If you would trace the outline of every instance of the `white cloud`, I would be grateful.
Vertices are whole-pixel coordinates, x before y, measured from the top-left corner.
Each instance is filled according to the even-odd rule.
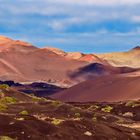
[[[138,23],[140,23],[140,15],[133,15],[135,16],[131,16],[133,17],[131,18],[133,22]]]
[[[140,4],[140,1],[138,0],[52,0],[54,1],[50,0],[46,1],[48,0],[45,1],[48,2],[56,4],[67,4],[78,5],[82,5],[86,6],[87,5],[105,6],[109,6],[124,5],[129,5]],[[41,0],[44,1],[46,0]]]
[[[15,1],[7,0],[0,0],[0,28],[2,24],[8,29],[14,29],[15,31],[10,34],[16,37],[24,38],[29,41],[32,40],[31,44],[32,43],[42,42],[46,43],[51,44],[55,46],[54,42],[62,45],[66,43],[66,47],[70,43],[73,47],[75,42],[76,46],[80,46],[80,42],[84,42],[85,46],[87,41],[89,44],[94,46],[101,45],[113,44],[113,40],[117,44],[116,42],[120,41],[120,44],[125,44],[124,41],[129,42],[134,42],[136,36],[140,35],[140,28],[138,27],[140,22],[140,13],[139,9],[140,5],[140,0],[13,0]],[[129,31],[120,32],[118,28],[119,28],[117,24],[111,29],[106,29],[105,26],[98,27],[97,31],[92,32],[91,30],[90,33],[85,29],[85,33],[80,33],[80,31],[75,31],[78,33],[73,33],[71,34],[66,32],[69,27],[77,26],[78,27],[82,25],[87,25],[91,24],[93,28],[95,25],[104,24],[104,22],[110,22],[112,21],[119,21],[129,24],[127,30]],[[135,27],[131,28],[131,23]],[[123,24],[124,27],[120,27],[125,29],[125,25]],[[53,31],[48,30],[49,27]],[[16,31],[20,29],[19,33]],[[55,34],[61,32],[61,34]]]
[[[61,16],[65,15],[68,18],[64,18],[63,21],[60,19],[57,20],[57,24],[54,20],[53,22],[54,26],[61,26],[60,23],[64,24],[64,22],[68,24],[75,24],[78,22],[82,23],[89,22],[94,22],[113,19],[129,19],[129,20],[136,15],[140,16],[139,8],[140,0],[38,0],[15,0],[11,2],[11,0],[1,0],[0,3],[0,17],[2,17],[6,13],[11,15],[12,16],[16,16],[16,15],[20,16],[32,14],[38,14],[44,16],[52,16],[56,15]],[[136,16],[133,21],[133,22],[137,22]]]

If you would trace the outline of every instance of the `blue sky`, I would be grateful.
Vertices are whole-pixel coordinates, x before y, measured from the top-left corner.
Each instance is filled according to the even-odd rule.
[[[31,43],[37,46],[42,47],[46,46],[55,47],[62,49],[66,51],[78,51],[88,53],[97,53],[117,51],[123,51],[128,50],[140,44],[140,9],[139,11],[140,4],[140,0],[0,0],[0,35],[8,36],[10,38],[23,40]]]

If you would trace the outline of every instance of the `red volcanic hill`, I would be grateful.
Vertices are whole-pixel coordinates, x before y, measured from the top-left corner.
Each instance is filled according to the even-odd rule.
[[[67,102],[91,102],[95,101],[110,102],[127,100],[138,99],[140,98],[140,84],[139,86],[140,80],[140,76],[137,77],[133,76],[126,74],[128,75],[115,75],[98,77],[94,79],[90,80],[88,80],[70,88],[59,93],[55,94],[51,96],[52,98]]]
[[[0,80],[13,80],[19,82],[31,82],[38,81],[49,82],[65,84],[70,86],[72,85],[88,79],[95,76],[110,75],[114,74],[129,73],[134,71],[137,69],[135,69],[124,67],[119,68],[112,66],[107,61],[92,54],[72,53],[67,53],[55,48],[38,48],[28,43],[21,41],[17,40],[13,40],[6,37],[0,36]]]
[[[57,51],[58,53],[58,49],[48,49],[46,48],[40,49],[28,43],[20,41],[10,39],[6,37],[0,36],[0,79],[3,80],[12,80],[20,82],[31,81],[51,81],[55,82],[62,81],[64,82],[71,81],[71,77],[70,74],[75,72],[76,71],[80,68],[85,66],[89,64],[88,63],[84,61],[74,60],[75,59],[70,59],[61,55],[59,50],[59,54],[55,52]],[[61,53],[62,55],[62,50]]]
[[[51,79],[51,81],[56,81],[69,80],[68,72],[74,71],[74,70],[87,64],[86,62],[79,61],[73,60],[69,60],[50,51],[46,49],[40,49],[29,44],[21,41],[15,41],[5,37],[0,37],[0,79],[2,80],[6,80],[25,81],[37,81],[41,80],[43,81],[47,81]]]

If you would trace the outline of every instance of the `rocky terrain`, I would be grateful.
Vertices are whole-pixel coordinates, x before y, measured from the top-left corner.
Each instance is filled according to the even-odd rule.
[[[0,129],[0,139],[3,140],[49,140],[78,140],[76,139],[85,140],[106,140],[110,139],[117,140],[123,139],[124,140],[139,140],[140,136],[140,100],[131,101],[117,102],[108,103],[104,102],[74,103],[65,103],[47,98],[39,98],[35,96],[22,93],[16,91],[10,88],[6,85],[0,85]]]
[[[14,40],[0,35],[0,129],[0,140],[140,140],[140,93],[140,65],[139,61],[140,51],[140,47],[136,47],[127,52],[122,52],[102,54],[86,54],[78,52],[65,52],[59,49],[50,47],[39,48],[28,43],[18,40]]]

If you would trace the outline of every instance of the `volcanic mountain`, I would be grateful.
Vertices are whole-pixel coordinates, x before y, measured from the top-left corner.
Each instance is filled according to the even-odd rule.
[[[69,83],[71,82],[73,77],[71,76],[81,68],[86,67],[90,63],[84,60],[89,59],[91,63],[95,62],[106,67],[106,72],[107,70],[108,65],[107,63],[96,56],[87,55],[81,54],[81,56],[83,56],[78,59],[71,58],[67,57],[70,55],[63,56],[61,51],[59,51],[59,55],[57,52],[56,54],[57,49],[56,48],[54,53],[54,49],[41,48],[41,49],[34,46],[28,43],[17,40],[13,40],[6,37],[0,36],[0,79],[3,80],[12,80],[20,82],[35,81],[44,81],[49,82],[47,81],[56,82],[60,82]],[[91,61],[92,58],[95,61]],[[113,70],[114,71],[115,67]]]
[[[97,77],[91,80],[88,80],[70,88],[61,92],[51,96],[53,98],[61,100],[67,102],[86,102],[99,101],[106,102],[130,100],[135,99],[139,99],[140,97],[140,85],[139,87],[140,80],[140,76],[136,76],[129,74],[125,74],[123,75],[113,75],[107,76]]]
[[[5,80],[24,81],[37,81],[41,80],[46,81],[54,81],[52,80],[58,81],[62,80],[61,81],[69,79],[68,74],[68,72],[74,71],[74,70],[87,64],[86,62],[78,61],[74,60],[70,60],[63,57],[54,53],[53,52],[46,49],[40,49],[29,44],[21,41],[15,41],[11,39],[4,37],[0,37],[0,78],[1,80]]]
[[[17,40],[13,40],[3,36],[0,36],[0,80],[12,80],[18,82],[39,82],[43,81],[44,82],[48,82],[56,84],[58,84],[61,86],[71,86],[74,84],[76,84],[89,79],[90,78],[95,76],[99,76],[117,74],[127,73],[134,72],[139,69],[137,69],[128,67],[115,67],[110,64],[109,64],[108,60],[104,60],[93,54],[85,54],[76,52],[74,53],[68,53],[64,52],[61,50],[53,48],[38,48],[28,43],[21,41]]]

